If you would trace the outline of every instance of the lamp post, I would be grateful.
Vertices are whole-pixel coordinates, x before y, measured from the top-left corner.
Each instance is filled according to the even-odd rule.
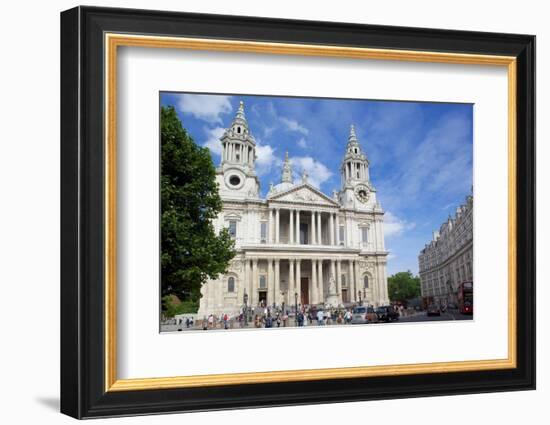
[[[362,306],[362,292],[360,289],[358,293],[359,295],[359,305]]]
[[[295,324],[297,327],[298,323],[298,301],[298,294],[296,291],[294,295],[295,297]]]
[[[248,310],[247,306],[248,300],[248,294],[245,292],[243,296],[244,306],[244,326],[247,327],[248,323]]]
[[[281,311],[284,315],[285,309],[285,292],[283,291],[281,291],[282,301],[283,299],[281,306]]]

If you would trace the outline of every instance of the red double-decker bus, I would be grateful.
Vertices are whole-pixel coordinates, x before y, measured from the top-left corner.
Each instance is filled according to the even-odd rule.
[[[473,314],[473,307],[474,309],[473,300],[473,281],[467,281],[459,284],[457,291],[458,307],[460,314]]]

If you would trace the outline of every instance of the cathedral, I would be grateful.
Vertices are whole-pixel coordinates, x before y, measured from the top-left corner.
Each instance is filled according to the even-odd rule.
[[[250,131],[244,110],[242,101],[233,121],[221,137],[222,151],[221,163],[216,172],[223,209],[213,223],[217,232],[226,227],[235,241],[236,255],[231,261],[226,273],[203,285],[198,316],[213,314],[238,314],[244,306],[271,305],[292,307],[296,304],[346,307],[359,303],[376,306],[388,304],[386,266],[388,253],[385,249],[383,226],[384,212],[376,198],[376,191],[369,179],[369,161],[361,149],[352,124],[340,169],[341,189],[328,196],[310,183],[305,172],[298,178],[293,177],[292,165],[287,153],[282,167],[280,183],[271,186],[264,200],[260,195],[260,183],[255,170],[256,154],[256,142]]]

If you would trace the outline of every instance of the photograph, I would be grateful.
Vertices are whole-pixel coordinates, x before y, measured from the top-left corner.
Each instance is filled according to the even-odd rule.
[[[159,95],[160,157],[160,332],[253,330],[441,321],[474,320],[473,195],[473,103],[459,103],[304,97],[160,91]]]

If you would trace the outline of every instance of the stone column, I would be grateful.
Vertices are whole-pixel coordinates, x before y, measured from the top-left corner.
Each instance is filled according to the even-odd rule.
[[[249,259],[245,258],[244,261],[244,269],[242,283],[242,292],[239,288],[240,299],[236,302],[239,304],[239,303],[243,304],[243,299],[244,293],[249,294],[250,294],[249,285],[250,280],[249,273]]]
[[[322,235],[322,229],[321,212],[317,212],[317,226],[318,236],[317,241],[319,245],[321,245],[323,244]]]
[[[249,295],[249,297],[251,301],[251,305],[255,307],[258,303],[258,292],[257,288],[258,284],[258,259],[254,258],[252,260],[252,273],[251,292]]]
[[[292,210],[289,210],[289,239],[288,243],[293,244],[294,242],[294,210],[290,209]]]
[[[275,229],[275,243],[278,244],[279,244],[279,239],[280,221],[280,210],[278,207],[276,210]]]
[[[273,241],[273,224],[272,215],[273,211],[272,209],[268,209],[268,236],[267,241],[268,243],[272,243]]]
[[[329,232],[330,230],[330,242],[329,240],[330,245],[334,245],[334,239],[335,241],[334,235],[335,237],[334,231],[335,233],[334,220],[334,214],[332,213],[330,213]]]
[[[301,260],[297,258],[296,263],[296,276],[295,283],[296,283],[294,292],[298,294],[298,299],[300,303],[301,291]],[[291,295],[294,296],[294,294]]]
[[[336,261],[335,259],[331,259],[330,262],[330,275],[334,280],[336,283]]]
[[[295,231],[296,235],[295,242],[296,244],[300,244],[300,210],[296,210],[296,227]]]
[[[336,281],[336,286],[338,295],[339,303],[343,303],[342,295],[342,291],[341,272],[341,260],[337,260]]]
[[[351,302],[355,301],[355,290],[354,269],[354,261],[350,259],[349,262],[349,271],[348,269],[349,274],[349,278],[348,289],[350,296],[349,298]]]
[[[323,264],[323,260],[321,259],[319,260],[318,261],[318,273],[317,277],[318,283],[318,302],[322,302],[321,303],[325,301],[324,292],[324,281]]]
[[[355,261],[355,273],[354,271],[355,279],[355,286],[357,293],[360,289],[364,294],[363,286],[361,282],[361,277],[359,267],[359,261]],[[362,295],[362,298],[364,298],[364,295]]]
[[[267,287],[268,301],[267,301],[269,304],[273,302],[272,295],[271,295],[274,291],[275,282],[274,267],[274,262],[272,258],[268,258],[267,261],[268,266],[267,271],[268,271],[267,282]]]
[[[336,245],[340,245],[340,227],[339,218],[338,214],[335,214],[335,237]]]
[[[275,262],[275,276],[274,295],[273,302],[280,305],[280,259],[276,257]]]
[[[310,239],[311,244],[315,245],[316,243],[316,239],[315,220],[315,211],[311,211],[311,230],[310,228],[311,237],[310,235],[311,241]]]
[[[292,300],[294,292],[296,292],[296,285],[294,273],[295,260],[293,259],[289,259],[289,279],[287,293],[287,298],[285,301],[287,305],[287,307],[291,304],[290,300]]]
[[[317,277],[316,279],[317,271],[317,266],[316,261],[318,260],[313,259],[311,260],[312,266],[311,283],[310,304],[315,304],[318,302],[317,299]]]

